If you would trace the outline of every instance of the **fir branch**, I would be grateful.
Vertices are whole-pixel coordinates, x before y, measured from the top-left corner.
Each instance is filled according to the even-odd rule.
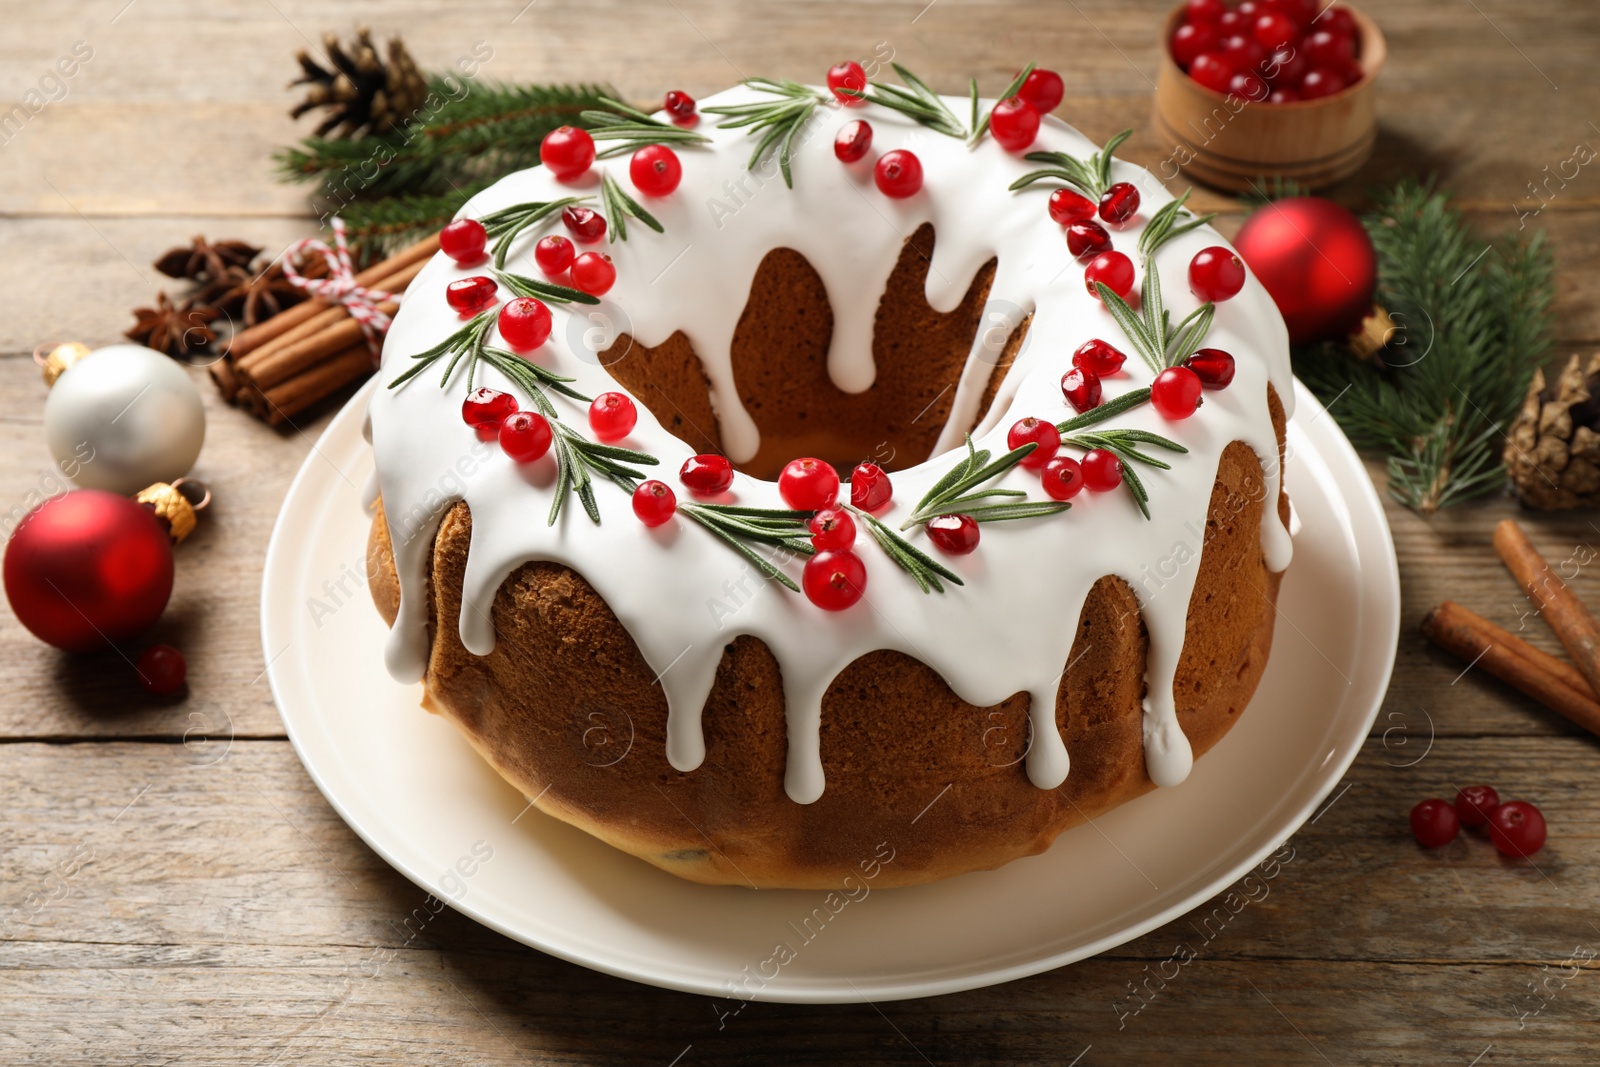
[[[940,579],[958,586],[965,584],[959,576],[913,545],[898,533],[866,511],[847,504],[846,509],[862,520],[870,534],[889,558],[908,573],[924,592],[945,592]]]
[[[532,297],[555,303],[579,303],[593,305],[600,303],[599,298],[576,289],[512,273],[495,270],[494,274],[500,283],[520,297]]]
[[[597,160],[633,152],[650,144],[673,144],[681,147],[707,144],[711,139],[704,134],[661,120],[609,97],[599,98],[599,108],[583,111],[581,117],[595,142],[610,142],[597,153]]]
[[[1019,190],[1042,180],[1058,180],[1076,188],[1096,203],[1111,184],[1111,164],[1114,151],[1133,133],[1131,128],[1112,137],[1100,151],[1083,160],[1061,152],[1031,152],[1024,157],[1027,161],[1048,164],[1047,168],[1027,173],[1008,186],[1013,191]]]
[[[791,511],[684,502],[678,505],[678,511],[702,526],[757,568],[767,578],[775,581],[798,593],[800,587],[774,562],[756,551],[752,544],[770,545],[796,555],[809,556],[814,553],[806,523],[813,513],[808,511]]]
[[[626,218],[634,217],[658,233],[664,233],[661,223],[625,192],[609,172],[603,172],[601,186],[602,205],[608,220],[608,243],[627,239]]]
[[[1191,188],[1174,200],[1167,203],[1153,213],[1140,236],[1138,249],[1147,264],[1163,244],[1207,224],[1217,216],[1215,212],[1195,217],[1184,206],[1192,192]]]
[[[338,208],[336,212],[345,224],[347,237],[359,261],[364,265],[383,259],[437,232],[456,217],[467,201],[488,185],[484,182],[473,182],[439,195],[416,194],[381,197],[354,201]]]
[[[905,84],[904,88],[880,82],[872,82],[862,91],[843,89],[844,94],[866,100],[908,116],[918,123],[947,136],[965,140],[971,133],[948,107],[940,96],[915,74],[899,63],[893,63],[892,67]]]
[[[984,114],[980,122],[977,117],[976,81],[972,85],[973,116],[972,131],[968,141],[969,148],[975,146],[989,129],[993,112],[993,108]],[[1007,88],[997,99],[997,103],[1005,101],[1015,95],[1035,68],[1037,64],[1030,62],[1023,70],[1019,72]]]
[[[503,269],[512,243],[521,234],[553,217],[567,207],[587,202],[593,198],[587,196],[564,197],[553,201],[536,201],[513,205],[488,213],[479,219],[494,247],[493,265],[498,269]]]
[[[726,116],[719,128],[748,128],[752,134],[760,134],[760,138],[746,168],[752,171],[771,152],[776,152],[780,170],[788,187],[793,188],[791,161],[795,140],[816,112],[817,106],[828,99],[825,93],[799,83],[761,78],[745,80],[745,85],[776,97],[776,100],[703,108],[704,113]]]

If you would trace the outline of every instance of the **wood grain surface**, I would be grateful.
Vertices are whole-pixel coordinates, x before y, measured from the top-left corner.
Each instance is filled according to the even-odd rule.
[[[1491,551],[1492,524],[1517,510],[1502,499],[1425,519],[1388,506],[1402,567],[1403,629],[1393,684],[1365,750],[1328,806],[1289,843],[1294,855],[1265,897],[1201,945],[1195,925],[1217,902],[1112,952],[1056,972],[978,992],[902,1003],[806,1007],[755,1004],[724,1020],[729,1005],[598,975],[518,945],[446,910],[414,936],[404,926],[425,895],[369,851],[321,798],[287,742],[264,680],[257,619],[261,565],[278,504],[332,410],[326,405],[280,433],[222,405],[197,367],[210,424],[198,470],[218,502],[179,554],[176,596],[155,635],[185,648],[192,682],[185,700],[145,698],[117,656],[73,660],[39,645],[0,607],[0,1063],[897,1064],[1473,1064],[1594,1062],[1600,1042],[1600,741],[1423,643],[1416,624],[1437,601],[1454,598],[1551,652],[1561,651]],[[0,136],[0,507],[6,534],[28,505],[62,488],[41,438],[42,386],[29,352],[47,338],[110,343],[163,284],[150,260],[196,233],[249,239],[275,249],[311,231],[303,189],[275,183],[269,156],[304,131],[285,117],[293,51],[360,24],[403,34],[425,68],[445,68],[480,40],[494,48],[486,79],[607,81],[637,100],[679,87],[699,96],[752,74],[813,79],[831,62],[886,47],[938,87],[959,91],[970,74],[993,92],[1029,57],[1066,75],[1064,116],[1097,139],[1134,125],[1125,155],[1149,165],[1163,156],[1147,124],[1163,3],[1146,0],[718,3],[714,0],[346,3],[335,8],[299,0],[106,0],[36,4],[0,4],[0,113],[36,89],[58,98]],[[1587,167],[1534,216],[1531,188],[1580,144],[1600,145],[1600,6],[1584,0],[1374,0],[1367,8],[1389,35],[1377,157],[1333,195],[1358,207],[1373,184],[1433,172],[1488,233],[1536,226],[1550,235],[1561,273],[1553,334],[1562,355],[1600,346],[1600,171]],[[1532,863],[1503,861],[1479,840],[1424,853],[1411,842],[1404,817],[1415,801],[1478,780],[1539,803],[1551,826],[1550,844]],[[1527,517],[1534,540],[1555,560],[1600,542],[1595,514]],[[1147,982],[1182,943],[1201,946],[1176,979]],[[79,40],[94,56],[60,85],[46,79]],[[1600,604],[1600,572],[1577,574],[1578,592]],[[1244,205],[1203,193],[1234,227]]]

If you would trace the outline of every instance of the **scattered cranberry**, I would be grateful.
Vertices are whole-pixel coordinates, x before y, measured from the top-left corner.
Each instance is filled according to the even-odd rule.
[[[1207,22],[1188,22],[1177,27],[1171,40],[1171,50],[1174,58],[1181,67],[1189,68],[1199,56],[1205,53],[1214,51],[1220,46],[1220,36],[1215,25]]]
[[[790,508],[798,510],[815,510],[830,507],[836,502],[839,494],[840,480],[834,468],[823,460],[811,457],[794,459],[786,464],[778,479],[779,493]]]
[[[587,252],[576,257],[571,268],[571,277],[575,286],[582,291],[594,296],[602,296],[612,288],[616,278],[616,269],[609,255],[597,252]]]
[[[975,550],[980,540],[980,525],[970,516],[958,514],[946,514],[927,521],[926,530],[931,541],[944,552],[955,555],[965,555]]]
[[[842,611],[856,604],[863,596],[867,578],[866,569],[860,558],[850,551],[831,550],[818,552],[807,561],[803,570],[802,587],[813,604],[826,611]]]
[[[1410,826],[1417,843],[1426,848],[1437,848],[1447,844],[1457,837],[1459,830],[1459,819],[1454,809],[1444,800],[1434,798],[1425,800],[1417,804],[1410,813]]]
[[[1455,809],[1462,824],[1472,828],[1481,827],[1487,823],[1493,810],[1498,807],[1500,803],[1497,791],[1493,787],[1484,785],[1466,787],[1458,791],[1454,804]]]
[[[587,131],[569,126],[561,126],[546,135],[540,146],[540,160],[561,181],[571,181],[583,175],[595,160],[596,152],[593,140]]]
[[[498,320],[499,331],[508,345],[515,350],[528,351],[543,345],[550,335],[552,327],[552,316],[547,306],[536,298],[528,297],[518,297],[507,302],[500,310]]]
[[[575,247],[571,241],[559,235],[550,235],[537,242],[534,252],[537,264],[546,275],[552,277],[561,276],[572,264],[576,255]]]
[[[1232,298],[1242,289],[1246,275],[1243,261],[1233,250],[1220,246],[1212,246],[1203,249],[1194,256],[1188,268],[1188,278],[1191,292],[1202,301],[1221,302]]]
[[[826,77],[827,86],[842,105],[849,107],[862,106],[866,101],[861,97],[852,95],[844,89],[858,93],[866,91],[867,77],[862,67],[854,61],[845,61],[835,65],[828,70]]]
[[[853,470],[850,480],[851,505],[871,513],[885,507],[892,499],[892,485],[888,474],[874,463],[862,463]]]
[[[670,519],[674,514],[677,506],[675,494],[669,486],[658,480],[647,480],[636,488],[632,496],[632,507],[635,514],[647,527],[659,527]]]
[[[1126,360],[1126,355],[1110,344],[1100,339],[1093,339],[1080,346],[1074,353],[1072,359],[1073,366],[1100,377],[1109,376],[1120,371]]]
[[[466,266],[482,260],[487,243],[486,230],[477,219],[463,218],[451,222],[442,229],[439,236],[441,250],[459,265]]]
[[[903,199],[913,196],[922,188],[923,172],[919,158],[910,151],[897,149],[886,153],[878,159],[874,169],[874,176],[877,187],[884,195],[896,199]]]
[[[696,454],[686,460],[680,469],[680,481],[693,492],[702,495],[716,495],[727,491],[733,480],[733,469],[731,463],[720,454]]]
[[[1067,227],[1067,242],[1070,254],[1081,260],[1091,258],[1111,248],[1111,238],[1105,229],[1096,222],[1086,220],[1073,223]]]
[[[553,436],[551,428],[545,417],[535,412],[517,411],[505,417],[499,426],[499,442],[503,451],[516,463],[530,463],[544,456],[551,446]]]
[[[1069,456],[1056,456],[1047,463],[1042,471],[1041,483],[1046,495],[1057,501],[1069,500],[1078,494],[1084,486],[1085,478],[1080,462]]]
[[[1191,64],[1188,71],[1191,78],[1203,86],[1220,93],[1227,92],[1231,79],[1236,72],[1234,64],[1219,52],[1214,51],[1201,54]]]
[[[1511,801],[1498,806],[1489,814],[1488,827],[1491,840],[1497,850],[1506,855],[1525,858],[1539,851],[1547,840],[1547,827],[1541,812],[1533,804],[1523,801]]]
[[[1010,152],[1020,152],[1029,147],[1036,139],[1040,125],[1040,114],[1034,107],[1019,96],[1013,96],[997,103],[991,111],[990,120],[990,131],[1001,147]]]
[[[475,276],[450,282],[446,290],[446,298],[449,305],[465,318],[485,309],[495,301],[497,292],[496,282],[492,278],[485,276]]]
[[[828,507],[818,511],[808,522],[813,547],[819,551],[835,551],[849,549],[854,545],[856,534],[856,524],[849,512],[837,507]]]
[[[666,93],[664,104],[664,109],[673,123],[682,126],[692,126],[698,121],[697,106],[695,99],[680,90],[673,90]]]
[[[630,178],[636,188],[646,196],[663,197],[672,193],[679,185],[682,175],[681,163],[675,152],[665,145],[655,144],[641,148],[631,156],[629,170]]]
[[[1096,211],[1095,203],[1072,189],[1060,188],[1051,193],[1048,204],[1048,211],[1053,220],[1063,226],[1092,219]]]
[[[1030,453],[1019,461],[1019,465],[1026,469],[1042,469],[1054,456],[1060,447],[1060,435],[1054,424],[1030,416],[1019,420],[1010,428],[1007,438],[1007,448],[1013,450],[1030,443],[1036,446]]]
[[[1346,86],[1344,78],[1336,71],[1325,68],[1315,68],[1306,74],[1299,85],[1299,91],[1303,99],[1316,99],[1331,96],[1343,90]]]
[[[1218,389],[1226,388],[1234,378],[1236,367],[1234,358],[1228,352],[1213,348],[1206,348],[1195,351],[1183,364],[1197,376],[1204,387]]]
[[[604,236],[607,228],[605,218],[593,209],[577,205],[570,205],[562,211],[562,222],[577,240],[589,243],[597,241]]]
[[[1192,369],[1179,366],[1166,368],[1157,375],[1151,387],[1151,402],[1158,412],[1169,420],[1181,420],[1193,415],[1201,403],[1202,381]]]
[[[1121,484],[1123,479],[1122,462],[1115,453],[1105,449],[1094,449],[1086,453],[1081,461],[1081,465],[1085,486],[1093,492],[1104,492],[1112,490]]]
[[[869,123],[863,120],[855,120],[842,126],[835,137],[834,148],[836,158],[845,163],[857,162],[865,156],[871,148],[873,132]]]
[[[1042,116],[1051,112],[1060,104],[1064,96],[1064,82],[1060,75],[1054,71],[1037,67],[1025,79],[1016,94],[1028,103]]]
[[[1093,296],[1099,297],[1098,285],[1103,284],[1118,296],[1126,300],[1132,292],[1135,278],[1135,269],[1132,261],[1126,254],[1116,251],[1106,251],[1096,256],[1086,267],[1084,276],[1087,290]]]
[[[485,387],[478,387],[471,392],[463,402],[462,411],[464,422],[475,428],[497,428],[501,421],[518,410],[517,400],[510,394]]]
[[[1140,195],[1136,187],[1127,182],[1117,182],[1109,186],[1101,196],[1098,206],[1099,217],[1109,223],[1118,224],[1128,221],[1136,214],[1140,205]]]
[[[1103,390],[1099,375],[1077,366],[1063,374],[1061,381],[1063,396],[1074,409],[1081,414],[1098,406],[1102,402]]]
[[[597,396],[591,404],[588,415],[590,426],[598,438],[603,441],[614,441],[626,437],[634,428],[637,422],[637,407],[630,397],[620,392],[606,392]]]
[[[140,684],[149,692],[159,695],[167,695],[176,692],[184,686],[187,672],[186,660],[181,651],[171,645],[157,644],[146,649],[139,657],[136,664],[136,671]]]

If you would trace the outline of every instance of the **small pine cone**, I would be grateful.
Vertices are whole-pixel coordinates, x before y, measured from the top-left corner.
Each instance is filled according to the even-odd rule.
[[[1580,356],[1572,356],[1552,389],[1547,387],[1542,370],[1535,373],[1524,405],[1511,427],[1503,457],[1515,493],[1524,506],[1540,510],[1561,510],[1600,505],[1600,411],[1600,354],[1593,354],[1580,364]]]

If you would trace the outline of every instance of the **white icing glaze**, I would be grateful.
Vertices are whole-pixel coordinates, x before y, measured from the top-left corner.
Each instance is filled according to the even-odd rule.
[[[964,701],[984,707],[1025,691],[1031,702],[1027,775],[1041,789],[1061,785],[1070,761],[1053,716],[1083,602],[1097,578],[1119,574],[1136,590],[1149,634],[1144,736],[1148,771],[1159,786],[1178,784],[1188,775],[1193,754],[1178,724],[1172,692],[1218,459],[1235,439],[1255,450],[1267,474],[1262,547],[1271,570],[1287,567],[1292,541],[1277,516],[1277,444],[1266,401],[1269,381],[1287,406],[1292,399],[1286,328],[1268,294],[1252,276],[1239,296],[1219,306],[1207,344],[1233,353],[1238,373],[1228,390],[1209,391],[1197,416],[1172,424],[1144,404],[1107,425],[1153,429],[1188,447],[1167,472],[1140,466],[1155,521],[1144,520],[1127,493],[1081,494],[1065,515],[985,525],[979,551],[945,561],[967,584],[926,595],[861,531],[857,549],[869,572],[865,599],[844,613],[827,613],[762,577],[706,531],[680,518],[652,532],[634,519],[626,492],[608,483],[595,484],[603,524],[594,526],[574,501],[551,528],[552,459],[520,468],[461,421],[462,374],[438,389],[438,371],[373,397],[370,414],[379,477],[393,537],[402,599],[385,658],[401,681],[421,678],[427,653],[424,582],[434,531],[447,506],[464,498],[473,516],[459,633],[468,651],[486,655],[496,644],[489,609],[503,579],[527,560],[552,560],[574,568],[604,597],[658,676],[669,705],[667,758],[678,770],[694,770],[705,756],[699,720],[724,648],[736,635],[751,634],[769,645],[781,667],[788,717],[787,793],[800,804],[821,796],[820,710],[823,693],[842,668],[869,650],[897,649],[934,667]],[[1149,383],[1151,376],[1106,310],[1084,288],[1083,272],[1045,211],[1049,182],[1014,194],[1006,187],[1032,166],[986,138],[975,150],[878,107],[820,110],[793,159],[793,190],[769,167],[746,171],[752,140],[703,121],[710,147],[682,150],[683,182],[671,197],[645,201],[666,234],[630,224],[628,240],[606,246],[618,269],[616,286],[600,308],[555,305],[552,339],[529,358],[566,375],[587,395],[619,388],[593,357],[620,331],[651,347],[682,329],[705,367],[726,448],[735,462],[755,455],[759,432],[739,401],[728,350],[757,266],[770,249],[790,247],[807,257],[826,286],[834,317],[828,372],[844,391],[863,391],[873,382],[872,330],[879,299],[907,236],[927,221],[937,233],[926,297],[940,311],[957,306],[980,267],[998,258],[988,306],[938,449],[954,446],[973,419],[995,356],[1012,324],[1034,312],[1029,338],[974,438],[1003,454],[1006,428],[1026,414],[1057,421],[1070,416],[1057,384],[1077,345],[1101,337],[1130,354],[1123,374],[1105,380],[1107,398]],[[479,273],[439,255],[413,283],[384,345],[384,382],[461,324],[442,296],[447,282]],[[925,189],[906,201],[889,200],[873,187],[870,162],[840,165],[831,149],[838,126],[859,117],[872,122],[876,152],[909,147],[924,163]],[[474,217],[511,205],[574,193],[537,167],[508,177],[475,197],[462,214]],[[1196,250],[1222,241],[1209,226],[1170,241],[1157,255],[1175,322],[1198,303],[1187,291],[1185,269]],[[684,494],[675,472],[693,450],[664,430],[641,403],[639,426],[625,443],[659,457],[657,475]],[[1133,255],[1140,227],[1170,196],[1148,171],[1118,160],[1113,177],[1138,185],[1141,214],[1113,233],[1115,246]],[[953,460],[948,456],[893,473],[894,503],[881,518],[894,527]],[[1047,118],[1035,147],[1087,157],[1099,147],[1059,121]],[[739,474],[730,499],[750,506],[783,507],[775,485]],[[531,253],[537,233],[514,245],[508,269],[541,278]],[[1017,468],[996,484],[1043,498],[1035,475]],[[586,429],[584,406],[556,398],[564,419]],[[703,103],[741,103],[759,94],[739,86]],[[632,192],[625,157],[599,162]],[[516,392],[496,371],[481,367],[478,382]],[[579,191],[598,189],[593,172]]]

